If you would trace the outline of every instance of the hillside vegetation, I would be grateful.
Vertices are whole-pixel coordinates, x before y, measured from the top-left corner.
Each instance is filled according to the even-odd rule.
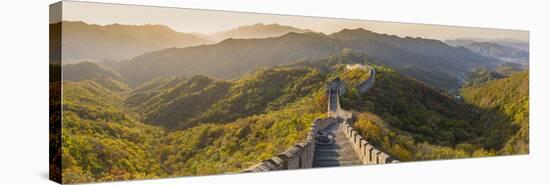
[[[174,176],[201,175],[226,173],[231,172],[237,172],[269,158],[287,149],[295,144],[304,140],[308,131],[309,126],[315,118],[323,116],[318,107],[313,107],[311,103],[313,97],[309,97],[298,101],[298,102],[283,109],[262,114],[247,117],[225,124],[203,124],[186,130],[173,132],[163,139],[164,143],[160,148],[161,152],[160,157],[163,166],[167,174]]]
[[[291,68],[283,67],[260,70],[245,76],[237,80],[229,82],[210,78],[202,75],[195,76],[187,80],[165,82],[162,88],[153,88],[149,90],[142,90],[153,86],[155,82],[160,85],[160,81],[155,81],[140,88],[126,99],[126,104],[141,114],[146,122],[155,124],[170,128],[177,128],[182,129],[192,127],[199,123],[211,122],[222,123],[234,121],[239,118],[265,113],[272,110],[278,110],[302,97],[306,96],[319,89],[325,78],[317,71],[305,68]]]
[[[344,107],[359,111],[355,126],[363,136],[367,137],[369,142],[402,161],[410,161],[459,158],[489,156],[505,154],[523,154],[528,153],[528,72],[520,72],[509,77],[483,82],[463,89],[461,93],[464,97],[464,102],[457,101],[446,95],[418,81],[409,79],[388,68],[377,67],[377,82],[373,89],[368,93],[362,96],[352,89],[348,91],[342,101]]]
[[[165,134],[162,129],[147,125],[135,120],[126,113],[120,103],[122,98],[92,81],[87,80],[79,82],[63,82],[62,151],[63,149],[63,182],[68,183],[150,178],[160,176],[162,172],[156,148],[160,145],[160,137]]]
[[[529,74],[527,70],[522,72],[516,73],[507,78],[491,81],[484,84],[464,88],[461,93],[464,97],[465,101],[476,105],[479,109],[481,116],[480,118],[483,124],[484,135],[489,139],[486,143],[486,147],[503,148],[506,154],[515,154],[519,153],[524,154],[529,153]],[[501,141],[508,141],[504,143]]]
[[[341,100],[343,106],[347,109],[356,110],[362,112],[372,112],[384,118],[385,122],[391,126],[407,132],[416,140],[420,142],[427,142],[440,145],[450,145],[473,138],[473,129],[468,119],[472,117],[468,112],[468,107],[457,102],[449,96],[419,81],[408,78],[389,68],[383,67],[376,67],[377,73],[375,86],[366,94],[362,96],[356,91],[352,90],[348,91]]]
[[[62,66],[63,80],[78,82],[80,81],[91,80],[99,84],[103,87],[109,90],[117,92],[126,92],[131,90],[125,83],[121,82],[121,77],[119,73],[113,70],[96,63],[88,62],[79,62],[81,63],[70,64]]]
[[[310,125],[315,118],[324,116],[326,98],[320,85],[324,79],[317,70],[302,68],[280,68],[261,70],[235,81],[230,82],[217,80],[201,75],[190,78],[179,78],[157,79],[143,85],[128,94],[112,90],[93,80],[104,68],[96,68],[89,73],[78,73],[91,79],[77,81],[63,81],[63,131],[62,135],[63,175],[63,182],[72,183],[138,179],[179,176],[215,174],[239,171],[285,150],[296,143],[304,140]],[[171,121],[175,123],[193,123],[194,125],[170,125]],[[198,102],[202,96],[206,102]],[[199,118],[204,121],[190,122]],[[148,115],[156,116],[152,120]],[[85,71],[90,68],[79,68]],[[206,103],[213,100],[217,103]],[[274,86],[278,89],[267,88]],[[199,115],[208,115],[203,118]]]

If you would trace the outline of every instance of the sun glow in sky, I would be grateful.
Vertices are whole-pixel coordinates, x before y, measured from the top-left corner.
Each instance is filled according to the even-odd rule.
[[[159,24],[168,26],[177,31],[184,32],[211,33],[235,28],[241,26],[259,23],[270,24],[274,23],[291,26],[303,29],[307,29],[328,34],[339,31],[344,28],[348,28],[352,29],[361,27],[375,32],[396,35],[403,37],[405,36],[429,38],[440,40],[462,38],[472,38],[495,39],[507,38],[525,41],[529,41],[529,32],[520,30],[492,29],[467,27],[445,26],[422,24],[414,24],[374,21],[369,21],[342,19],[321,18],[298,16],[289,16],[268,14],[246,13],[175,8],[124,5],[65,1],[63,4],[63,20],[68,21],[83,21],[90,24],[95,24],[104,25],[117,23],[122,24],[138,25],[149,24]]]

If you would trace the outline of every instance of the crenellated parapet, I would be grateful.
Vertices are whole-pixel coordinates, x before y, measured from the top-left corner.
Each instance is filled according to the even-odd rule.
[[[338,118],[329,118],[322,119],[315,119],[310,127],[310,131],[307,136],[306,141],[297,144],[293,146],[281,153],[269,159],[265,160],[242,171],[243,172],[253,172],[270,171],[290,169],[309,168],[313,168],[313,163],[315,148],[316,141],[315,137],[318,131],[323,130],[329,126],[338,122]]]
[[[345,133],[346,138],[352,143],[353,148],[355,152],[358,156],[361,161],[361,163],[367,165],[372,164],[395,163],[399,161],[391,157],[387,154],[377,149],[372,145],[352,127],[353,119],[346,119],[340,125],[343,129]]]

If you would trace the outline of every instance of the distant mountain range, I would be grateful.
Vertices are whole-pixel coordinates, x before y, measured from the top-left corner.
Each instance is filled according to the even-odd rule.
[[[106,26],[90,24],[84,22],[62,21],[63,34],[62,45],[64,50],[63,55],[64,63],[73,63],[87,60],[97,62],[128,59],[145,53],[175,47],[180,48],[205,44],[212,44],[230,38],[258,38],[277,37],[292,32],[299,33],[310,32],[312,31],[276,24],[257,24],[239,27],[234,29],[209,34],[193,33],[184,33],[175,31],[167,26],[159,25],[130,25],[114,24]]]
[[[343,49],[348,48],[365,53],[377,63],[394,67],[415,78],[427,82],[433,81],[432,85],[445,89],[455,82],[458,75],[469,72],[473,69],[480,68],[494,68],[503,62],[497,59],[481,56],[472,52],[468,49],[452,47],[438,40],[406,37],[405,38],[377,33],[362,29],[345,29],[339,32],[329,35],[314,32],[298,33],[291,32],[282,36],[260,39],[228,39],[216,44],[183,48],[172,48],[145,54],[132,59],[123,61],[115,67],[130,85],[134,86],[156,78],[180,75],[189,76],[197,74],[204,74],[218,78],[229,79],[237,77],[252,70],[264,67],[289,64],[297,61],[312,60],[319,60]],[[428,76],[435,76],[443,80],[430,80]]]
[[[529,42],[520,40],[507,38],[497,39],[493,39],[473,38],[459,38],[457,39],[444,41],[450,43],[454,42],[461,43],[482,42],[487,42],[494,43],[518,49],[529,52]]]
[[[230,38],[238,39],[253,38],[260,38],[277,37],[292,32],[299,33],[312,32],[311,30],[295,28],[295,27],[276,24],[268,24],[256,23],[258,24],[242,26],[234,29],[218,32],[210,34],[190,33],[203,38],[215,41],[221,41]]]
[[[496,44],[463,39],[442,42],[438,40],[396,36],[377,33],[362,29],[345,29],[329,35],[277,24],[254,24],[211,34],[185,33],[177,32],[166,26],[158,25],[124,25],[116,24],[103,26],[87,24],[83,22],[63,22],[63,55],[65,64],[80,61],[94,61],[116,70],[121,75],[121,80],[134,87],[158,77],[206,75],[222,79],[232,79],[259,68],[290,64],[300,61],[314,61],[328,57],[344,49],[349,49],[367,55],[373,63],[390,66],[409,76],[445,90],[452,88],[459,78],[475,69],[484,68],[493,70],[505,61],[519,63],[528,62],[528,52],[509,46],[514,44],[518,47],[523,47],[519,41],[499,40]]]
[[[98,62],[104,60],[117,60],[126,59],[149,52],[174,47],[184,47],[212,43],[211,41],[189,34],[177,32],[166,26],[160,25],[128,25],[114,24],[105,26],[89,24],[82,22],[75,22],[65,21],[57,24],[62,24],[63,36],[62,40],[63,54],[63,63],[71,63],[86,60],[94,61]]]
[[[463,39],[457,39],[455,40],[446,40],[445,43],[457,47],[464,47],[476,53],[484,56],[496,58],[504,61],[509,62],[523,64],[529,64],[529,43],[516,40],[512,40],[508,39],[504,40],[491,40],[477,39],[473,40]]]

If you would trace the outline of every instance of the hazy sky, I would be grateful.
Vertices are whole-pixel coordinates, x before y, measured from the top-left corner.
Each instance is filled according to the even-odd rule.
[[[405,36],[430,38],[442,40],[469,37],[490,39],[505,38],[509,38],[528,41],[529,35],[527,31],[510,30],[500,29],[489,29],[465,27],[443,26],[420,24],[412,24],[372,21],[366,21],[339,19],[318,18],[297,16],[288,16],[265,14],[243,13],[187,9],[121,5],[83,2],[73,2],[65,1],[63,5],[63,20],[74,21],[83,21],[87,23],[103,25],[116,23],[137,25],[146,24],[157,24],[166,25],[180,32],[188,32],[211,33],[230,29],[245,25],[260,23],[268,24],[275,23],[297,27],[298,28],[307,29],[328,34],[339,31],[344,28],[356,28],[361,27],[375,32]]]

